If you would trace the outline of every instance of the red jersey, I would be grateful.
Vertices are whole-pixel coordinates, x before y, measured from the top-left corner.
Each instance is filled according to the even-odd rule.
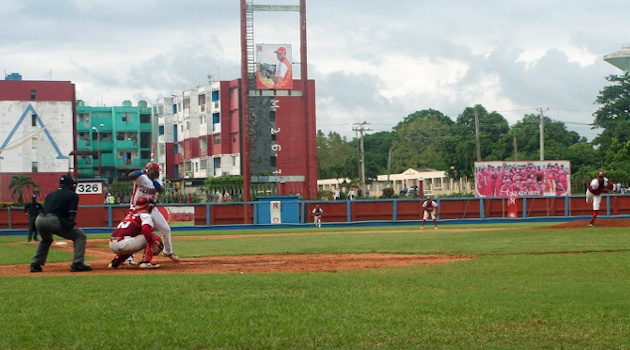
[[[129,236],[133,237],[138,235],[143,234],[148,242],[151,242],[153,238],[153,233],[154,225],[150,214],[146,212],[139,212],[130,211],[129,213],[119,224],[110,237],[122,237]]]

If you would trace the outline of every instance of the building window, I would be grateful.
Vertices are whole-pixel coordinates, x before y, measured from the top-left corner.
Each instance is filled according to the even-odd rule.
[[[130,113],[122,113],[122,122],[126,122],[129,121],[130,117]]]
[[[175,102],[172,106],[172,110],[173,114],[176,114],[177,112],[177,105]]]
[[[221,136],[218,135],[214,137],[214,144],[220,144],[221,142]]]
[[[140,123],[151,123],[151,116],[152,115],[144,113],[146,114],[140,114],[139,117]]]
[[[31,90],[30,93],[31,100],[35,100],[36,98],[36,90]]]
[[[35,126],[33,127],[37,126],[37,114],[32,114],[32,126]]]
[[[34,173],[38,172],[38,162],[32,162],[32,172]]]
[[[190,107],[190,98],[188,97],[184,99],[184,109],[189,109]]]
[[[212,101],[218,101],[219,99],[219,90],[213,90],[212,93]]]
[[[164,135],[164,125],[160,125],[159,127],[158,125],[158,135]]]

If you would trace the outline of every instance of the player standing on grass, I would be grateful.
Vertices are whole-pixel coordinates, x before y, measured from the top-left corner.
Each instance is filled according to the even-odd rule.
[[[593,212],[592,213],[592,218],[588,225],[589,227],[593,227],[600,208],[601,201],[602,197],[602,193],[608,192],[608,180],[605,176],[604,172],[599,171],[596,178],[592,180],[590,184],[587,186],[586,195],[586,203],[592,203]]]
[[[323,211],[318,204],[316,207],[312,210],[312,214],[314,218],[314,221],[315,227],[320,228],[321,228],[321,217],[323,213]]]
[[[421,225],[421,229],[423,229],[427,219],[431,218],[432,219],[434,224],[434,228],[437,230],[438,229],[437,222],[437,209],[438,205],[436,201],[432,200],[433,199],[429,196],[428,196],[426,201],[422,204],[423,213],[423,217]]]
[[[143,196],[147,196],[157,203],[157,195],[163,192],[163,187],[161,182],[158,178],[160,169],[158,164],[154,162],[148,162],[143,170],[137,170],[129,173],[128,178],[134,182],[133,190],[131,200],[131,209],[133,209],[138,199]],[[163,239],[164,247],[164,255],[176,262],[180,261],[179,257],[174,254],[172,245],[171,232],[171,228],[166,220],[159,210],[151,210],[151,216],[156,230],[160,231]]]

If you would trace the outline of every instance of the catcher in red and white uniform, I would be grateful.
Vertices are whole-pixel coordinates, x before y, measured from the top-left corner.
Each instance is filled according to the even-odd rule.
[[[604,172],[599,171],[596,178],[592,180],[590,184],[587,186],[586,195],[586,202],[592,204],[593,209],[592,218],[588,225],[589,227],[593,227],[600,208],[601,201],[603,193],[608,192],[613,188],[609,185],[608,180],[605,176]]]
[[[437,223],[437,209],[438,205],[436,201],[432,200],[433,199],[429,196],[428,196],[426,201],[422,203],[423,213],[423,217],[421,225],[421,229],[423,229],[426,222],[430,217],[433,221],[434,225],[434,227],[437,231],[438,228]]]
[[[155,202],[149,196],[142,196],[137,201],[134,209],[130,209],[129,213],[119,224],[110,237],[109,247],[116,255],[110,263],[108,267],[114,269],[118,268],[123,262],[133,254],[144,249],[143,257],[139,267],[145,269],[153,269],[161,267],[153,261],[153,256],[159,254],[163,248],[162,238],[158,235],[153,233],[154,228],[151,213],[155,206]]]
[[[133,191],[131,198],[131,209],[133,209],[137,202],[137,200],[143,196],[148,196],[155,202],[157,202],[157,195],[163,192],[163,187],[161,182],[158,178],[159,176],[160,168],[158,164],[154,162],[148,162],[143,170],[137,170],[129,173],[128,178],[134,182]],[[154,210],[150,213],[154,223],[154,228],[161,233],[164,244],[164,255],[178,263],[180,259],[173,251],[170,226],[159,210]]]

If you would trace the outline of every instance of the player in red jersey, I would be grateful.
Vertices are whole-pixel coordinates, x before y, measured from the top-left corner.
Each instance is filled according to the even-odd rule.
[[[160,236],[153,233],[154,226],[151,214],[155,206],[153,199],[148,196],[142,196],[136,202],[134,209],[130,209],[129,213],[117,227],[112,234],[109,243],[109,247],[116,255],[108,267],[114,269],[121,265],[131,255],[144,249],[143,259],[138,267],[148,269],[160,268],[153,260],[153,256],[158,254],[163,248],[162,240]]]
[[[607,185],[608,187],[608,180],[605,176],[604,172],[599,171],[596,178],[592,180],[590,184],[587,186],[586,195],[586,203],[592,203],[593,211],[592,218],[588,225],[589,227],[593,227],[599,210],[603,193],[608,192]]]
[[[438,228],[437,223],[437,209],[438,205],[436,201],[435,201],[429,196],[426,200],[422,205],[423,212],[422,221],[420,229],[423,229],[427,219],[433,219],[434,227],[437,231]]]

